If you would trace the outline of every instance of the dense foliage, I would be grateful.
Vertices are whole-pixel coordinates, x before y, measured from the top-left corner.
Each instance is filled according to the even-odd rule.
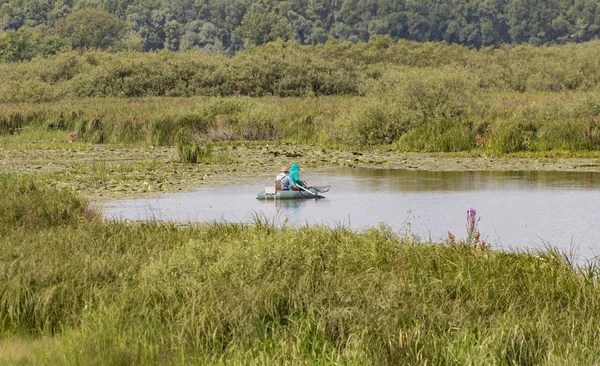
[[[541,91],[596,90],[600,79],[600,50],[597,42],[549,47],[520,46],[513,48],[507,46],[496,49],[473,50],[463,46],[405,41],[394,42],[389,36],[380,36],[365,42],[356,43],[332,41],[316,46],[303,46],[293,42],[274,42],[228,57],[221,55],[208,55],[202,52],[178,53],[163,51],[156,53],[129,52],[111,53],[98,51],[82,53],[68,52],[45,59],[39,58],[27,63],[0,64],[0,102],[49,101],[68,97],[217,96],[239,95],[256,96],[272,95],[278,96],[360,95],[385,92],[399,85],[404,85],[414,90],[427,81],[427,88],[441,88],[444,80],[454,83],[452,87],[467,88],[477,92],[486,90],[507,91]],[[442,78],[439,83],[427,76],[438,72]]]
[[[463,46],[405,41],[395,42],[386,35],[363,43],[330,41],[323,45],[303,46],[296,43],[274,42],[229,57],[201,53],[83,52],[70,52],[25,63],[0,64],[0,73],[5,79],[0,87],[0,134],[26,126],[59,130],[81,141],[173,145],[204,140],[288,140],[299,143],[342,144],[347,146],[390,145],[404,151],[462,151],[480,148],[488,152],[543,151],[558,149],[570,151],[597,150],[600,146],[600,111],[599,103],[600,49],[597,42],[547,47],[521,46],[473,50]]]
[[[86,218],[87,201],[75,197],[72,193],[65,190],[50,194],[44,184],[27,175],[16,175],[0,174],[0,190],[3,198],[0,202],[0,238],[12,230],[39,229],[58,226],[76,222],[81,218]],[[95,218],[91,211],[87,211],[88,218]]]
[[[442,0],[417,1],[353,0],[282,1],[278,0],[154,0],[148,1],[130,0],[118,1],[106,0],[92,1],[84,0],[41,2],[33,0],[0,0],[0,30],[9,33],[0,34],[0,59],[11,60],[4,55],[4,48],[32,47],[24,35],[9,36],[12,32],[37,33],[52,39],[58,34],[63,34],[60,40],[71,41],[71,47],[95,47],[106,48],[123,46],[121,39],[112,37],[109,44],[83,43],[60,31],[62,22],[85,24],[85,16],[72,17],[72,13],[82,15],[93,8],[106,14],[95,18],[95,23],[102,28],[119,21],[124,21],[131,32],[127,48],[141,47],[145,50],[169,49],[182,51],[200,49],[212,52],[234,53],[250,45],[262,44],[276,39],[293,40],[303,44],[318,44],[330,39],[357,41],[367,41],[375,35],[388,35],[395,39],[405,39],[419,41],[443,41],[475,47],[528,43],[534,45],[589,41],[600,36],[600,4],[595,0],[526,0],[511,1],[465,0],[449,2]],[[40,55],[52,54],[55,48],[39,51]],[[19,55],[18,60],[28,59],[28,55]]]

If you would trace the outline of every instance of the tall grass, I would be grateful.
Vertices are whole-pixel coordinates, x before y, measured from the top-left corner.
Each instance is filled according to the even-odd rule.
[[[111,100],[99,99],[64,101],[58,104],[0,105],[0,119],[22,126],[18,133],[0,135],[0,144],[7,145],[43,139],[82,143],[141,144],[157,146],[175,146],[179,143],[201,143],[225,141],[285,141],[302,144],[336,145],[357,147],[390,145],[401,151],[462,151],[475,150],[498,154],[525,151],[548,151],[557,149],[571,151],[596,150],[600,147],[600,112],[595,103],[599,95],[594,92],[564,93],[494,93],[476,94],[460,80],[459,86],[447,86],[430,95],[415,91],[415,85],[408,89],[400,85],[382,94],[362,97],[290,98],[193,98],[183,99],[159,98],[130,100],[124,99]],[[461,93],[453,91],[454,87],[467,88]]]
[[[6,124],[18,123],[23,129],[20,133],[28,133],[34,130],[64,131],[64,140],[99,143],[136,144],[141,143],[162,146],[175,146],[179,142],[199,141],[266,140],[280,139],[289,137],[305,143],[314,140],[315,122],[323,112],[323,101],[318,100],[280,99],[267,98],[258,100],[238,97],[224,98],[201,98],[184,99],[166,98],[140,99],[97,99],[64,101],[59,103],[16,105],[0,104],[0,120],[7,120]]]
[[[0,259],[0,335],[9,341],[27,336],[52,336],[57,343],[47,354],[31,353],[27,362],[118,364],[145,363],[244,363],[443,364],[591,364],[600,357],[598,341],[600,294],[594,265],[579,272],[554,251],[534,254],[496,252],[461,243],[449,244],[420,243],[381,226],[359,234],[340,227],[277,228],[264,219],[251,226],[221,223],[182,229],[169,224],[84,221],[73,219],[49,219],[35,230],[21,229],[18,220],[2,227]],[[61,217],[61,210],[52,211],[56,201],[80,202],[66,193],[41,190],[36,210]],[[2,185],[2,194],[16,196],[5,208],[27,206],[27,195],[15,195],[21,185]],[[16,178],[7,176],[2,179],[13,182]]]
[[[67,191],[54,193],[45,188],[41,183],[30,176],[24,175],[13,175],[0,173],[0,217],[0,233],[6,233],[16,229],[21,230],[30,229],[34,230],[76,223],[83,217],[92,218],[96,216],[83,199],[77,198]]]
[[[197,163],[202,162],[211,161],[213,153],[212,150],[212,145],[208,144],[201,145],[197,144],[190,144],[180,143],[178,147],[179,158],[181,162]]]

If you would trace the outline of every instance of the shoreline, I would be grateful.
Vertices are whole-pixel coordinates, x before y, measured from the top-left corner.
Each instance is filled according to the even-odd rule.
[[[276,147],[271,144],[243,143],[239,145],[223,144],[216,145],[216,154],[225,154],[228,160],[223,162],[191,164],[178,162],[176,147],[117,147],[108,145],[68,144],[55,149],[46,148],[17,150],[5,147],[0,149],[0,166],[3,172],[12,173],[39,174],[51,186],[70,189],[95,202],[117,199],[142,197],[147,195],[187,191],[201,187],[264,182],[282,166],[297,162],[302,166],[304,172],[319,171],[335,168],[352,168],[445,171],[539,171],[600,172],[600,157],[523,157],[519,156],[497,157],[474,156],[474,153],[449,154],[433,153],[411,153],[377,150],[346,150],[282,144]]]

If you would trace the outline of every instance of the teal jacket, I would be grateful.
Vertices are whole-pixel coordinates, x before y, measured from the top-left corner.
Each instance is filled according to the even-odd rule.
[[[288,175],[291,179],[294,184],[302,186],[304,184],[302,180],[300,180],[299,173],[300,168],[298,164],[295,163],[291,165],[290,171]]]

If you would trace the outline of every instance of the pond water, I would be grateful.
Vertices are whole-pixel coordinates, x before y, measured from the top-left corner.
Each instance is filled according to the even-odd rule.
[[[446,239],[448,230],[459,239],[466,237],[467,210],[474,208],[480,218],[478,226],[483,238],[494,248],[523,250],[555,247],[580,259],[591,260],[600,252],[600,214],[597,206],[600,201],[600,173],[580,172],[492,172],[488,171],[442,172],[368,169],[342,169],[301,175],[309,184],[333,186],[324,199],[273,201],[256,200],[256,194],[265,184],[260,183],[231,187],[207,188],[188,192],[168,194],[153,198],[113,201],[104,205],[104,214],[111,218],[138,220],[150,219],[183,222],[227,221],[232,222],[252,222],[256,215],[278,224],[343,226],[358,230],[384,223],[396,231],[416,235],[425,240],[441,241]]]

